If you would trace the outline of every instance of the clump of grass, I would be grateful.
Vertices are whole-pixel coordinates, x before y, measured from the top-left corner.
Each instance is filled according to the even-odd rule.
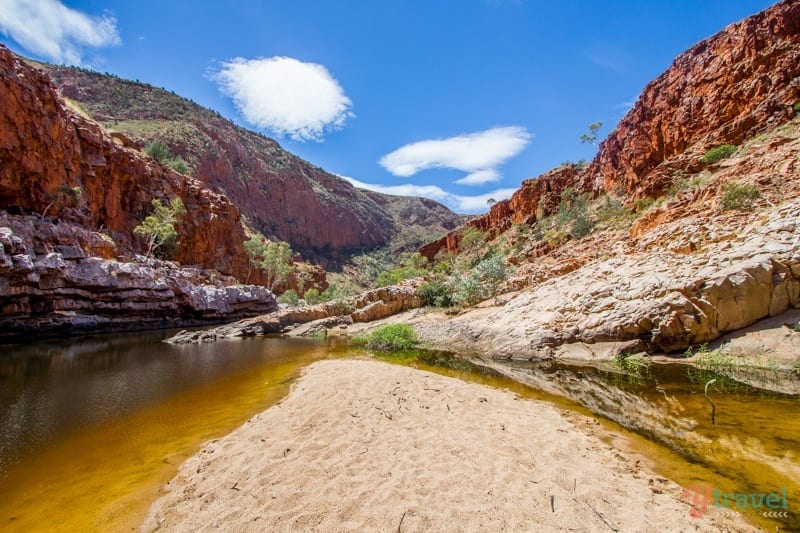
[[[557,245],[562,243],[571,238],[578,240],[593,232],[595,221],[588,212],[588,194],[577,195],[572,187],[563,190],[557,212],[548,216],[544,216],[544,207],[541,201],[537,214],[537,222],[535,230],[535,240],[544,240]]]
[[[723,349],[709,350],[707,343],[703,343],[695,351],[691,347],[683,354],[687,357],[699,355],[693,366],[688,367],[687,375],[690,381],[701,385],[705,384],[712,379],[716,380],[715,386],[719,391],[728,392],[736,392],[746,387],[737,380],[742,378],[741,373],[747,365],[740,359],[735,357]]]
[[[699,354],[708,353],[709,351],[707,342],[698,345],[696,349],[692,346],[689,346],[685,351],[683,355],[687,358],[693,357],[695,354]]]
[[[641,355],[635,354],[628,354],[624,353],[617,356],[612,360],[612,364],[619,370],[627,374],[640,375],[649,371],[650,361]]]
[[[771,385],[780,387],[786,385],[786,380],[794,369],[788,371],[782,370],[778,361],[767,353],[760,353],[746,357],[731,352],[724,346],[717,349],[700,353],[688,374],[691,381],[701,384],[706,382],[710,379],[717,379],[717,385],[720,390],[729,391],[737,391],[744,388],[744,383],[753,384],[757,386]],[[800,369],[800,361],[796,365]]]
[[[606,196],[596,211],[596,215],[598,222],[607,224],[615,227],[618,225],[628,225],[629,220],[633,218],[631,210],[626,207],[617,199]]]
[[[685,191],[692,191],[704,188],[712,181],[710,175],[705,175],[699,174],[690,177],[678,176],[674,177],[672,185],[667,192],[668,197],[674,197]]]
[[[725,350],[717,349],[718,350],[709,351],[702,353],[695,363],[698,368],[722,374],[738,374],[747,364],[740,358],[733,355]]]
[[[757,187],[753,185],[740,183],[732,181],[724,184],[722,195],[720,199],[720,205],[724,211],[750,209],[753,205],[755,200],[761,197],[761,193]]]
[[[363,346],[370,349],[384,351],[390,351],[395,352],[413,349],[418,343],[417,337],[413,327],[407,324],[394,324],[380,327],[363,336],[359,336],[353,339],[353,343],[358,346]]]
[[[635,211],[638,213],[642,213],[650,209],[655,203],[655,199],[650,197],[644,197],[636,200],[635,205]]]
[[[184,174],[189,174],[190,168],[186,162],[181,157],[172,155],[168,147],[163,143],[159,141],[153,141],[144,148],[144,152],[151,157],[164,164],[169,166],[178,172]]]
[[[718,162],[731,156],[738,150],[737,146],[729,144],[724,144],[708,150],[702,157],[701,161],[706,164],[713,164]]]
[[[800,113],[800,100],[793,105],[794,112],[796,113]]]
[[[610,362],[610,378],[616,383],[620,385],[625,384],[639,386],[649,377],[651,361],[643,355],[623,353],[616,356]]]
[[[293,289],[287,289],[284,293],[280,295],[278,299],[280,303],[290,306],[294,306],[298,305],[299,299],[297,292]]]

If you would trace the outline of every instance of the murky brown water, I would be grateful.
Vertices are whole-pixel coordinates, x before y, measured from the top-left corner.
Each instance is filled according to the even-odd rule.
[[[160,342],[167,332],[152,332],[0,347],[0,529],[10,531],[117,531],[135,528],[160,487],[204,441],[226,434],[251,416],[273,404],[287,393],[291,382],[308,363],[327,357],[345,357],[355,355],[349,348],[291,339],[261,338],[226,341],[202,345],[172,346]],[[788,518],[770,521],[750,510],[750,517],[763,527],[800,528],[800,458],[800,402],[795,399],[758,393],[750,389],[715,394],[717,425],[710,425],[709,408],[700,386],[687,379],[685,368],[655,367],[646,379],[629,381],[596,369],[558,366],[492,364],[492,371],[443,354],[427,354],[414,359],[410,364],[452,376],[512,390],[523,396],[541,399],[583,414],[599,413],[605,429],[601,437],[647,457],[655,470],[685,486],[699,482],[737,493],[776,492],[786,487],[791,508]]]
[[[173,475],[181,462],[196,451],[204,441],[222,436],[284,396],[304,365],[329,355],[324,345],[275,339],[251,339],[202,345],[172,346],[159,341],[167,335],[162,331],[17,346],[3,346],[0,361],[0,531],[122,531],[135,528],[161,485]]]

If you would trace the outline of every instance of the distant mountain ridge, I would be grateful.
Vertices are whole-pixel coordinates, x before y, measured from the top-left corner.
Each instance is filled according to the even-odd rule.
[[[268,236],[288,242],[307,259],[335,268],[353,254],[376,248],[412,249],[453,229],[465,219],[435,201],[419,198],[390,196],[355,188],[348,182],[283,150],[277,142],[263,135],[237,126],[217,113],[167,91],[145,84],[82,69],[36,64],[50,75],[64,97],[75,102],[81,109],[111,132],[122,134],[140,148],[152,140],[163,141],[174,154],[183,158],[192,168],[191,174],[212,190],[225,195],[238,207],[250,226]]]

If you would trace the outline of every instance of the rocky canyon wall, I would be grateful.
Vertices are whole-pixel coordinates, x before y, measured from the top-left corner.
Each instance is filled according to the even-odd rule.
[[[188,213],[179,224],[180,242],[175,258],[179,262],[217,270],[224,274],[245,277],[248,260],[242,244],[246,239],[237,208],[225,197],[207,190],[200,181],[182,175],[137,151],[126,148],[116,139],[105,133],[99,125],[68,109],[49,78],[0,45],[0,196],[0,207],[24,213],[43,214],[50,204],[47,215],[107,233],[114,240],[120,252],[129,253],[140,249],[132,231],[150,211],[151,199],[168,200],[175,197],[182,198]],[[65,188],[81,187],[82,194],[74,206],[61,206],[57,196]]]
[[[564,166],[524,182],[516,193],[508,200],[497,202],[487,214],[473,219],[468,225],[496,234],[516,223],[533,222],[541,205],[544,214],[552,214],[566,186],[595,195],[617,190],[630,204],[643,197],[658,197],[669,187],[676,171],[696,172],[702,169],[701,156],[706,150],[725,143],[739,144],[744,140],[794,118],[793,105],[800,100],[800,1],[786,0],[764,11],[727,27],[715,35],[698,43],[677,57],[666,71],[646,86],[634,106],[600,145],[598,154],[587,167]],[[431,259],[441,250],[458,251],[458,232],[452,233],[423,247],[420,252]]]

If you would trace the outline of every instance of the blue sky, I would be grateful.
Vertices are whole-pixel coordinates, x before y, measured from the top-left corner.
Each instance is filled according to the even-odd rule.
[[[485,212],[488,198],[506,198],[522,182],[564,162],[591,158],[597,148],[578,141],[589,122],[602,121],[601,139],[611,130],[648,82],[668,67],[677,54],[729,24],[768,7],[773,2],[750,0],[550,1],[528,0],[409,0],[153,1],[0,0],[0,41],[24,55],[57,63],[78,64],[168,89],[218,111],[238,124],[271,135],[290,151],[327,170],[387,192],[421,194],[437,199],[459,212]]]

